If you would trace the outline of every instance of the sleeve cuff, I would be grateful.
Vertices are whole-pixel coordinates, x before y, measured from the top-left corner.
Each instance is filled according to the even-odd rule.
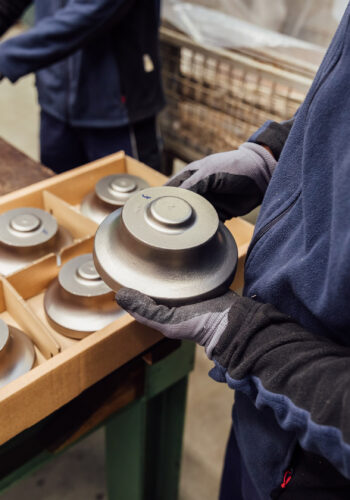
[[[252,135],[248,140],[248,142],[252,142],[260,145],[264,145],[268,146],[271,150],[276,160],[278,160],[280,156],[293,124],[294,119],[293,119],[280,123],[274,122],[269,120]]]

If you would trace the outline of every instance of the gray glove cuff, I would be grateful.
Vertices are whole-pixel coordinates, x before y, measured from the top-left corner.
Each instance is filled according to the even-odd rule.
[[[263,193],[266,191],[268,185],[277,164],[276,160],[269,151],[262,146],[251,142],[246,142],[240,146],[239,150],[251,151],[251,152],[256,154],[252,154],[249,162],[246,162],[245,169],[245,175],[249,176],[256,184]]]

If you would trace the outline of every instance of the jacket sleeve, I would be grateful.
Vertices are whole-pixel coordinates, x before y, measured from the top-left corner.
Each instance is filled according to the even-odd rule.
[[[66,6],[60,9],[52,16],[44,19],[31,29],[20,35],[6,41],[0,45],[0,72],[13,82],[26,74],[40,69],[62,59],[81,47],[97,33],[112,21],[117,22],[119,16],[125,15],[133,3],[133,0],[69,0]]]
[[[278,160],[288,136],[294,122],[294,118],[280,123],[269,120],[261,127],[249,138],[248,142],[253,142],[262,145],[268,146],[271,150],[276,160]]]
[[[295,432],[301,446],[306,450],[316,453],[326,458],[346,477],[350,477],[350,349],[307,331],[289,317],[276,310],[272,305],[258,303],[251,299],[243,297],[230,312],[228,326],[213,351],[212,357],[216,364],[210,375],[216,380],[227,383],[232,388],[245,393],[259,410],[267,406],[272,410],[280,426],[287,431]]]
[[[32,0],[0,0],[0,36],[2,36],[20,17],[24,11],[32,2]]]

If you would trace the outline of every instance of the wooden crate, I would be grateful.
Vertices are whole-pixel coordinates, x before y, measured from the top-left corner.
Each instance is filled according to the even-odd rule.
[[[287,64],[288,55],[278,58],[250,51],[230,50],[204,46],[176,30],[163,26],[160,31],[163,82],[167,102],[167,106],[160,116],[160,123],[165,151],[172,156],[180,158],[187,162],[193,161],[209,154],[236,149],[244,142],[266,121],[270,119],[279,122],[292,118],[302,103],[311,84],[317,68],[309,63],[301,66],[294,64],[292,60]]]
[[[76,397],[83,391],[113,371],[147,350],[162,339],[162,334],[138,324],[128,315],[123,316],[106,327],[80,340],[69,339],[58,333],[47,323],[43,308],[43,296],[46,288],[57,275],[61,266],[75,256],[92,251],[94,234],[97,228],[97,224],[79,213],[79,205],[84,196],[93,189],[96,182],[106,175],[125,172],[142,177],[152,186],[161,185],[166,181],[166,177],[120,152],[6,195],[0,199],[0,213],[18,207],[29,206],[43,208],[53,213],[59,222],[73,233],[74,243],[60,252],[59,256],[49,254],[6,278],[0,278],[0,316],[8,323],[20,328],[34,341],[37,357],[34,369],[0,389],[0,445],[22,431],[33,425]],[[239,267],[234,284],[237,289],[242,285],[244,260],[253,229],[252,225],[240,219],[234,219],[227,224],[235,236],[239,250]]]

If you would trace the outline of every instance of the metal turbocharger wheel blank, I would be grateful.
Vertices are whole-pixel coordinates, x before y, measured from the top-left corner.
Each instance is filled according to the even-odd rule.
[[[4,321],[0,319],[0,387],[5,385],[31,370],[35,360],[35,353],[33,344],[31,341],[23,332],[12,326],[7,325]]]
[[[82,201],[80,209],[83,214],[99,224],[113,211],[117,208],[123,206],[128,199],[134,194],[139,191],[149,187],[149,184],[141,178],[130,174],[117,174],[104,177],[95,185],[95,191],[89,193]]]
[[[126,313],[116,303],[114,293],[102,280],[97,272],[92,259],[92,254],[85,254],[72,259],[62,267],[57,278],[50,284],[45,293],[44,300],[44,309],[49,322],[55,330],[69,337],[79,339],[106,326]]]
[[[64,247],[74,242],[70,233],[64,228],[58,225],[56,220],[52,215],[45,211],[37,208],[29,207],[22,207],[5,212],[0,217],[0,274],[7,276],[25,267],[32,262],[51,252],[57,253]]]
[[[194,302],[218,295],[228,289],[233,279],[237,263],[237,246],[231,234],[219,220],[217,213],[211,204],[203,197],[190,191],[178,188],[164,186],[147,189],[133,196],[122,209],[111,214],[104,220],[98,229],[95,237],[94,260],[96,268],[104,281],[115,291],[124,286],[137,289],[163,303],[176,305]]]

